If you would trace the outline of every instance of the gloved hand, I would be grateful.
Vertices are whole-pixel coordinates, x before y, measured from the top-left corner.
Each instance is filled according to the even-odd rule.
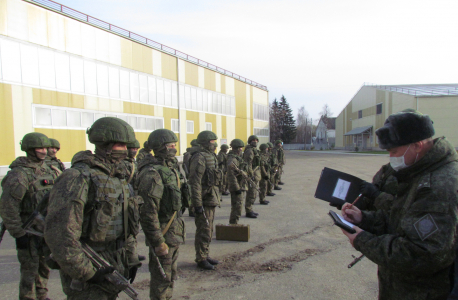
[[[162,244],[157,247],[154,248],[154,250],[157,256],[163,256],[168,254],[169,247],[168,246],[164,241]]]
[[[335,202],[330,202],[329,204],[330,206],[335,207],[339,210],[343,209],[342,208],[342,204]]]
[[[18,238],[16,238],[16,248],[21,250],[28,249],[29,241],[28,235],[26,234]]]
[[[242,191],[241,190],[238,190],[234,193],[237,195],[243,194],[242,193]]]
[[[138,269],[139,268],[135,266],[133,267],[129,270],[129,275],[130,283],[132,284],[134,281],[135,280]]]
[[[195,213],[200,214],[204,213],[202,212],[204,211],[203,206],[197,206],[199,207],[195,207]]]
[[[87,281],[94,284],[98,284],[102,283],[105,279],[105,275],[111,273],[115,270],[114,268],[110,266],[110,267],[101,268],[97,270],[93,277],[92,277]]]
[[[265,179],[263,180],[269,180],[269,177],[267,176],[262,177]]]
[[[363,181],[360,185],[360,192],[362,195],[371,199],[373,199],[377,198],[380,194],[381,193],[377,187],[371,183],[367,182],[368,181]]]

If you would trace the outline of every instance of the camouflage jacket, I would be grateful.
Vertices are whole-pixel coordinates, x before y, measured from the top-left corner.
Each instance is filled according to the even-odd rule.
[[[136,156],[136,160],[138,164],[143,158],[149,154],[151,154],[151,150],[148,150],[144,148],[142,148],[142,150],[141,148]]]
[[[269,180],[264,178],[267,177],[270,179],[271,167],[271,156],[269,152],[263,153],[261,152],[260,156],[261,162],[261,173],[262,179]]]
[[[247,172],[249,176],[254,176],[254,180],[256,181],[260,181],[261,177],[261,173],[260,166],[261,162],[260,157],[260,152],[257,148],[250,145],[247,145],[243,154],[243,159],[245,162],[247,166]]]
[[[236,154],[231,150],[230,150],[228,154],[227,163],[227,177],[229,189],[230,192],[234,192],[239,190],[246,191],[248,190],[248,185],[246,180],[231,167],[232,162],[241,170],[247,172],[247,166],[242,157]]]
[[[218,167],[222,170],[223,174],[226,174],[227,170],[227,153],[220,151],[217,156],[218,163]]]
[[[206,206],[219,206],[220,204],[219,186],[222,180],[222,172],[218,168],[216,154],[205,149],[200,149],[199,151],[193,154],[190,160],[190,172],[188,181],[191,191],[191,201],[193,207]]]
[[[363,210],[375,211],[378,209],[382,209],[388,211],[390,210],[396,194],[397,192],[398,183],[397,179],[394,175],[394,171],[389,163],[382,166],[380,170],[374,175],[372,182],[379,190],[381,192],[375,199],[371,199],[367,197],[364,197],[361,202],[362,204],[360,208]]]
[[[139,175],[135,183],[135,187],[144,201],[140,213],[140,220],[144,234],[149,245],[156,247],[165,241],[171,247],[177,246],[184,242],[185,232],[184,222],[181,216],[181,196],[179,175],[179,170],[175,169],[173,163],[163,163],[162,159],[156,159],[151,156],[143,159],[139,165]],[[177,213],[167,232],[162,236],[162,232],[175,212]]]
[[[130,158],[128,157],[121,162],[122,166],[125,168],[126,174],[126,179],[128,182],[129,183],[133,184],[135,180],[135,178],[138,174],[138,164],[135,158]],[[132,172],[133,170],[134,174],[132,176]]]
[[[66,169],[64,165],[61,161],[61,160],[55,157],[52,157],[48,155],[47,157],[46,155],[45,161],[49,167],[55,171],[60,174],[62,172]],[[61,172],[58,172],[59,171]]]
[[[140,196],[134,197],[126,181],[125,169],[119,164],[107,163],[90,151],[80,151],[73,158],[71,168],[66,170],[57,180],[51,192],[46,220],[45,239],[62,271],[73,279],[85,282],[95,274],[96,269],[81,248],[79,241],[83,241],[110,261],[114,260],[117,262],[114,266],[122,275],[127,276],[129,267],[139,264],[135,238],[139,230],[139,208],[143,202]],[[107,282],[107,288],[111,287]]]
[[[185,167],[183,167],[186,176],[189,177],[190,160],[192,156],[192,154],[201,149],[201,147],[195,146],[193,147],[187,148],[185,153],[183,155],[183,166],[187,166]]]
[[[271,157],[270,161],[273,168],[271,169],[272,171],[278,166],[278,162],[276,153],[273,148],[269,153],[270,157]]]
[[[364,231],[357,235],[354,241],[354,247],[379,266],[379,299],[446,299],[450,289],[450,283],[449,272],[455,256],[455,245],[457,233],[458,217],[458,156],[452,145],[444,138],[434,139],[434,147],[426,155],[413,165],[394,174],[398,180],[398,190],[390,211],[378,210],[374,212],[363,211],[363,219],[360,226]]]
[[[277,164],[280,165],[284,165],[285,163],[284,155],[284,151],[282,147],[277,147],[277,146],[272,149],[274,150],[272,150],[275,155],[277,160]]]
[[[26,233],[22,227],[23,224],[33,212],[44,197],[52,189],[52,184],[57,175],[55,171],[51,170],[44,161],[40,163],[32,162],[28,157],[18,157],[10,166],[11,169],[3,179],[1,183],[3,191],[0,200],[0,214],[6,227],[11,235],[15,238],[25,235]]]

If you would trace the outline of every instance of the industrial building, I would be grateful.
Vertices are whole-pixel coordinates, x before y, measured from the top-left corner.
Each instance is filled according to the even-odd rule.
[[[81,150],[93,150],[93,145],[87,141],[86,130],[99,117],[114,116],[125,120],[132,125],[141,144],[146,140],[150,132],[159,128],[171,129],[179,136],[178,155],[182,155],[192,139],[196,138],[200,131],[212,130],[219,136],[218,144],[228,143],[236,137],[246,141],[249,135],[258,134],[261,143],[269,140],[269,112],[267,87],[241,76],[129,31],[49,0],[0,0],[0,120],[3,146],[0,150],[0,175],[5,175],[9,165],[16,157],[26,155],[20,149],[20,141],[25,134],[32,131],[41,132],[60,141],[61,149],[57,156],[64,162],[70,162],[74,153]]]
[[[458,121],[457,117],[458,111],[458,84],[435,84],[403,85],[386,85],[364,84],[338,116],[336,120],[336,148],[353,150],[358,146],[358,150],[371,149],[375,150],[379,149],[375,131],[382,126],[389,115],[409,108],[417,110],[430,116],[434,123],[435,137],[445,136],[458,149]]]

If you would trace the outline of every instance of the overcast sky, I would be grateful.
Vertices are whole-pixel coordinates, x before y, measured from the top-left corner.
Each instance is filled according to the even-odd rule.
[[[269,90],[269,101],[285,96],[293,109],[295,117],[300,106],[304,106],[314,120],[318,119],[322,106],[327,103],[336,117],[364,83],[389,84],[457,83],[458,65],[458,1],[420,1],[387,0],[381,1],[359,0],[288,0],[276,1],[240,0],[212,1],[168,0],[159,1],[151,0],[56,0],[60,3],[118,26],[129,30],[267,86]]]

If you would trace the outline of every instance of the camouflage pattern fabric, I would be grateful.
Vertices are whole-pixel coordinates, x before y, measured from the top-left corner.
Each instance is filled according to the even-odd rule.
[[[136,250],[136,241],[135,237],[139,230],[139,214],[138,209],[142,202],[141,197],[132,195],[127,184],[125,171],[120,164],[109,163],[104,159],[90,151],[82,151],[74,155],[72,162],[72,167],[64,172],[57,180],[51,192],[46,220],[45,238],[56,262],[59,263],[63,289],[70,299],[87,299],[88,295],[99,295],[99,299],[113,299],[120,291],[107,281],[95,285],[86,281],[94,276],[96,269],[80,247],[80,240],[88,244],[115,268],[122,275],[127,278],[131,267],[140,267]],[[83,291],[76,291],[69,287],[73,279],[84,282]],[[126,213],[128,225],[124,223]]]
[[[281,146],[277,146],[274,148],[278,166],[278,170],[275,177],[275,186],[278,186],[278,182],[281,182],[281,178],[283,171],[283,167],[285,163],[284,152],[283,148]]]
[[[268,185],[270,181],[270,174],[271,167],[270,154],[267,152],[261,152],[260,156],[261,162],[261,179],[259,183],[259,187],[261,192],[259,195],[260,201],[261,203],[265,201]]]
[[[241,171],[246,171],[246,164],[241,157],[236,154],[231,150],[228,154],[228,158],[227,162],[228,172],[227,176],[228,180],[228,187],[231,194],[231,210],[229,224],[237,224],[241,214],[243,202],[246,198],[246,191],[248,190],[248,186],[246,182],[241,175],[237,175],[237,174],[230,166],[233,162]],[[235,192],[240,190],[242,193],[238,195]]]
[[[223,176],[222,184],[220,187],[220,194],[221,194],[226,191],[227,191],[228,187],[227,178],[227,155],[229,154],[222,152],[224,151],[220,151],[217,156],[218,164],[218,166],[221,170],[223,174],[222,176]]]
[[[151,154],[151,150],[144,148],[143,148],[139,150],[137,155],[136,156],[136,160],[138,164],[145,156],[146,156],[150,154]]]
[[[138,194],[144,199],[144,203],[140,212],[140,221],[147,241],[150,248],[150,254],[149,269],[151,274],[150,295],[151,299],[169,299],[172,297],[174,281],[177,279],[177,264],[179,245],[184,242],[185,234],[185,227],[183,219],[181,217],[181,199],[180,184],[177,177],[179,170],[174,169],[175,164],[175,160],[165,160],[159,157],[154,157],[150,156],[143,159],[139,165],[140,172],[135,184]],[[169,254],[159,257],[162,266],[167,276],[165,280],[158,269],[157,263],[152,253],[153,249],[164,242],[169,246]],[[163,237],[162,232],[176,211],[179,212],[174,218],[169,229]]]
[[[34,162],[27,157],[18,157],[10,166],[11,169],[2,181],[2,186],[3,192],[0,199],[0,214],[11,236],[18,238],[27,234],[21,226],[30,216],[44,197],[53,186],[44,184],[44,180],[53,180],[57,177],[56,172],[52,171],[44,161],[40,162]],[[29,248],[22,250],[18,249],[18,259],[20,263],[21,276],[19,290],[20,299],[37,299],[46,298],[47,289],[46,286],[49,275],[49,268],[44,262],[44,249],[45,243],[43,238],[34,237],[29,234]]]
[[[413,165],[394,174],[398,180],[398,191],[390,211],[378,210],[374,212],[363,211],[363,219],[360,226],[364,231],[357,235],[354,241],[354,247],[379,266],[379,299],[446,299],[451,288],[449,275],[455,256],[455,250],[458,220],[458,199],[456,191],[458,190],[458,156],[454,148],[444,137],[434,140],[434,147],[426,155]]]
[[[389,163],[382,166],[380,170],[374,175],[372,182],[381,192],[375,199],[371,199],[367,197],[362,197],[360,210],[376,211],[378,209],[382,209],[386,211],[390,210],[393,202],[397,193],[398,183],[397,179],[394,175],[394,171]]]
[[[187,148],[186,151],[183,155],[183,165],[187,166],[186,167],[185,170],[185,174],[188,178],[189,176],[190,164],[190,160],[192,156],[192,154],[200,150],[202,148],[199,146],[192,146],[194,147]]]
[[[246,197],[246,191],[242,191],[242,193],[238,195],[234,192],[231,192],[231,211],[229,220],[229,224],[238,224],[239,218],[240,220],[242,210],[243,202]]]
[[[64,165],[61,161],[61,160],[55,157],[52,157],[48,155],[45,159],[45,161],[49,167],[55,171],[56,171],[56,169],[62,172],[66,169]]]
[[[135,181],[135,179],[138,174],[138,164],[135,158],[130,158],[128,157],[122,161],[121,164],[124,168],[126,173],[126,180],[129,180],[131,177],[131,181],[129,183],[133,184]],[[132,176],[132,170],[134,170],[134,174]]]
[[[205,215],[196,213],[195,218],[196,229],[195,242],[196,258],[195,260],[197,263],[201,261],[206,260],[209,255],[209,247],[212,239],[213,233],[213,225],[215,214],[215,206],[204,206]],[[206,218],[209,221],[207,226]]]
[[[247,145],[244,152],[243,157],[247,167],[247,171],[248,175],[252,177],[256,187],[248,185],[248,189],[245,204],[245,209],[246,213],[252,212],[253,208],[252,207],[256,199],[258,193],[256,188],[259,186],[259,182],[261,178],[260,161],[260,157],[259,150],[254,147],[250,145]]]

